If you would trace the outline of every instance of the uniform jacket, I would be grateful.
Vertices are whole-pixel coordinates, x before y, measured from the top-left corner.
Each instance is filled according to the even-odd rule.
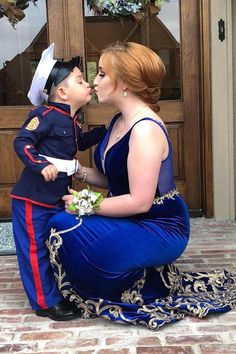
[[[88,132],[83,133],[76,114],[73,118],[70,114],[70,105],[53,102],[49,102],[47,106],[43,105],[35,108],[30,112],[28,117],[19,132],[14,142],[14,148],[18,156],[25,166],[20,179],[12,191],[12,197],[30,201],[36,204],[49,207],[53,207],[61,201],[62,196],[68,192],[68,188],[72,183],[72,177],[63,172],[59,172],[56,180],[46,182],[41,173],[42,169],[51,163],[39,154],[62,159],[73,160],[78,150],[82,151],[98,143],[104,134],[106,130],[104,126],[98,127]]]

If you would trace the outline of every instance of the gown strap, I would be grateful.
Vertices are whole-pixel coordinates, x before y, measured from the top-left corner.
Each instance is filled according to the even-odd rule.
[[[168,132],[166,126],[160,121],[158,121],[152,118],[148,117],[143,117],[145,118],[142,118],[136,122],[135,122],[131,128],[131,131],[135,125],[144,120],[148,120],[152,121],[160,126],[161,128],[164,132],[167,138],[168,141],[169,139]]]

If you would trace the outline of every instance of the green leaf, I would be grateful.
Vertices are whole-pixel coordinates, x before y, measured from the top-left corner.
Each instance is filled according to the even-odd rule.
[[[68,209],[71,211],[76,211],[77,210],[74,203],[71,203]]]
[[[93,208],[95,209],[99,209],[101,203],[104,199],[103,195],[101,194],[103,193],[94,192],[97,196],[97,198],[95,202],[93,204]]]
[[[162,6],[163,2],[163,0],[155,0],[155,6],[160,8]]]

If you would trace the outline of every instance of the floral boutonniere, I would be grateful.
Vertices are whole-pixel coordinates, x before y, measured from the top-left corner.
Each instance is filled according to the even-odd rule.
[[[69,205],[69,210],[77,213],[79,218],[81,217],[81,216],[94,214],[94,210],[99,209],[99,207],[104,198],[103,197],[102,193],[92,191],[89,187],[88,185],[87,188],[82,190],[78,192],[77,191],[73,191],[73,202]]]

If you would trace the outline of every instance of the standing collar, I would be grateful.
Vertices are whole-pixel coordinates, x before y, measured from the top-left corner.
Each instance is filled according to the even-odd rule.
[[[66,104],[52,101],[48,101],[48,104],[45,106],[53,107],[57,110],[66,115],[72,116],[71,115],[71,108],[69,104]],[[80,108],[76,111],[76,112],[73,118],[77,118],[75,117],[79,115]]]
[[[71,115],[69,114],[71,114],[71,110],[70,105],[62,103],[52,101],[48,101],[47,107],[48,106],[54,107],[59,109],[67,114]]]

